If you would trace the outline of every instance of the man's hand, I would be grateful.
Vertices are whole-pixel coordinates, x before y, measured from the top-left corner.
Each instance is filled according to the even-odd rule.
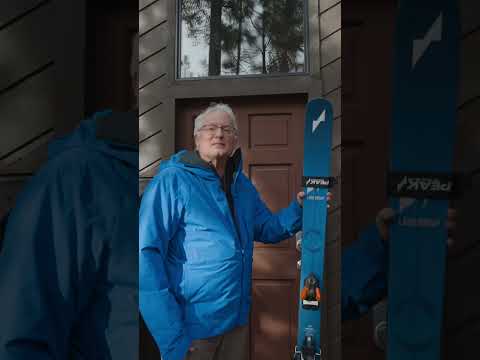
[[[380,235],[383,240],[388,241],[389,237],[389,227],[393,222],[396,214],[393,209],[389,208],[385,208],[380,210],[376,218],[376,224],[379,231]],[[456,226],[457,211],[452,208],[448,208],[448,215],[446,225],[446,229],[448,234],[447,245],[450,246],[453,244],[453,236]]]
[[[297,194],[297,200],[300,206],[303,207],[303,201],[305,197],[305,193],[306,192],[302,191]],[[332,192],[327,192],[327,208],[330,208],[330,204],[329,204],[333,197],[331,193]]]
[[[393,209],[391,208],[382,208],[384,209],[380,210],[376,217],[376,224],[381,237],[383,240],[388,241],[389,235],[389,228],[394,219],[395,215],[396,215]]]

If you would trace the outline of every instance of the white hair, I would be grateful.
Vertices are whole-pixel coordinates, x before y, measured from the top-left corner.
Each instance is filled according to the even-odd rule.
[[[194,135],[197,135],[198,131],[203,125],[205,121],[207,115],[214,112],[223,112],[227,114],[230,119],[231,125],[237,132],[238,128],[236,118],[234,113],[230,106],[226,104],[222,103],[212,103],[209,107],[199,114],[195,119],[194,131]]]

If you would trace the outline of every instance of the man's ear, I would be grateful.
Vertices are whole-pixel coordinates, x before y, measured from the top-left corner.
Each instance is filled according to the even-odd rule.
[[[194,150],[198,150],[198,146],[197,135],[194,135]]]

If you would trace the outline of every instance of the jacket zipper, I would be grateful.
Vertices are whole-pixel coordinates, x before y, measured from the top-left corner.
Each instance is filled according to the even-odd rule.
[[[226,190],[224,188],[223,193],[224,195],[227,203],[230,216],[230,218],[234,227],[234,230],[236,241],[239,245],[240,249],[243,254],[243,242],[242,242],[236,218],[236,212],[233,203],[232,209],[234,210],[231,210],[228,201]],[[223,189],[222,184],[222,180],[213,166],[214,165],[210,165],[212,169],[220,184],[219,184],[222,189]],[[231,193],[232,195],[232,199],[233,197],[233,193]]]
[[[227,201],[229,208],[230,217],[234,226],[235,233],[237,241],[239,245],[242,256],[241,261],[241,292],[240,303],[239,308],[240,310],[237,317],[237,323],[238,325],[241,314],[243,305],[243,301],[245,294],[244,288],[244,284],[245,256],[245,245],[242,240],[238,225],[237,216],[235,209],[234,197],[234,193],[230,187],[230,191],[232,198],[232,211],[230,211],[230,207],[228,204],[228,200],[226,190],[225,188],[223,192],[225,197]],[[218,185],[222,186],[222,180],[214,168],[212,166],[212,169],[218,180],[220,184]],[[236,178],[235,178],[230,185],[232,188]]]
[[[237,232],[240,239],[240,244],[242,257],[241,262],[241,291],[240,304],[239,308],[240,310],[237,317],[237,323],[238,325],[241,314],[243,310],[243,300],[245,295],[244,286],[244,279],[245,273],[244,275],[245,267],[245,245],[242,240],[240,234],[238,226],[237,213],[234,206],[233,207],[234,211],[233,213],[234,221]],[[234,193],[235,192],[231,191],[232,197],[233,200],[234,198]]]

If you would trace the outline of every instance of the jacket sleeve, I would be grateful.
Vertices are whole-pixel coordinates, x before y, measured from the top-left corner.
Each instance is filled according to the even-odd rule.
[[[75,329],[75,323],[81,311],[87,306],[95,284],[102,254],[101,245],[97,246],[97,253],[88,244],[96,239],[101,244],[105,228],[104,224],[96,224],[91,213],[85,204],[89,204],[88,185],[83,173],[76,171],[71,174],[52,174],[34,177],[17,198],[16,204],[10,215],[7,223],[3,249],[0,255],[0,353],[1,360],[19,360],[28,359],[49,360],[67,358],[71,348],[70,335]]]
[[[387,292],[388,266],[388,244],[380,238],[380,235],[375,225],[370,225],[366,230],[361,233],[359,239],[345,250],[342,256],[342,321],[358,318],[369,311],[371,307],[376,304],[385,297]]]
[[[140,310],[144,320],[162,355],[162,360],[183,360],[190,345],[191,340],[185,329],[182,308],[171,291],[171,285],[167,276],[165,264],[169,244],[178,228],[185,206],[186,193],[183,192],[182,184],[179,184],[177,176],[167,169],[164,174],[158,175],[149,185],[143,196],[140,209],[139,224],[139,252]]]
[[[275,243],[286,239],[292,236],[301,229],[302,223],[302,208],[296,200],[292,201],[288,207],[281,210],[274,215],[267,207],[256,190],[255,188],[255,216],[254,239],[257,241],[265,243]]]

